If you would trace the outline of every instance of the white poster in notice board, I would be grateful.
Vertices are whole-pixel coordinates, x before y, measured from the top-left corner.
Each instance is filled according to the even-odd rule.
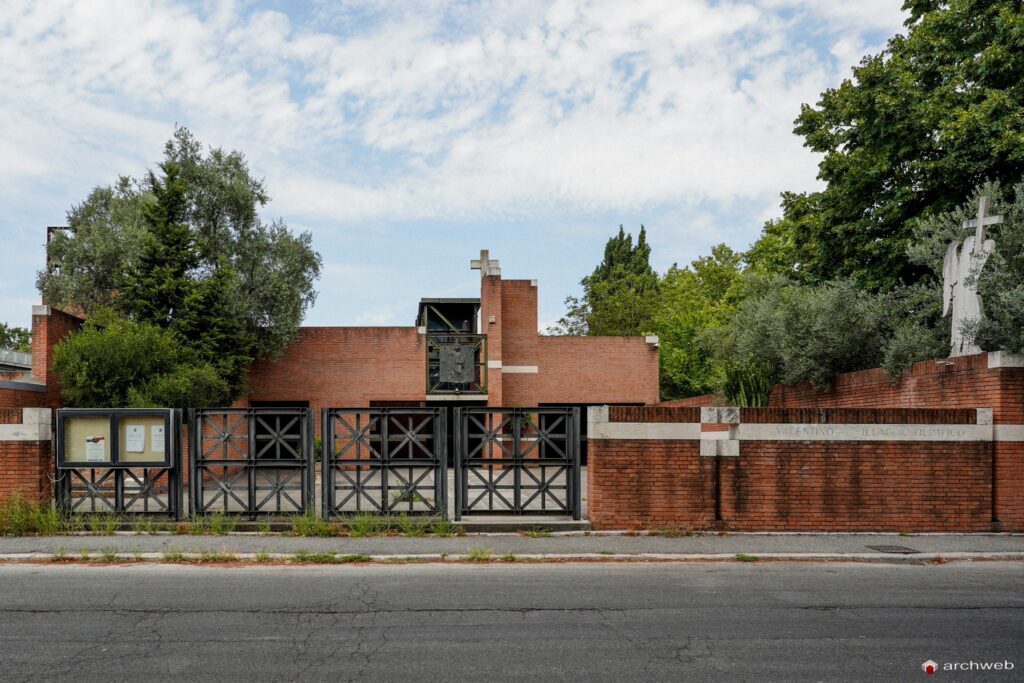
[[[107,460],[105,445],[106,440],[104,436],[91,436],[86,438],[85,443],[85,458],[87,462],[103,462]]]
[[[155,453],[164,453],[165,449],[165,445],[164,441],[165,437],[165,430],[163,425],[153,425],[151,429],[151,450]]]
[[[145,451],[145,425],[137,424],[130,424],[126,426],[125,451],[131,453],[141,453]]]

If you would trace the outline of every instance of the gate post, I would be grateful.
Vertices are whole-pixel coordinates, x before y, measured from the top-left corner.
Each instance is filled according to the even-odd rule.
[[[462,489],[464,481],[464,475],[462,467],[462,459],[463,449],[462,445],[464,428],[463,408],[456,406],[453,410],[455,423],[454,444],[454,459],[453,464],[455,469],[454,486],[454,511],[451,517],[454,521],[461,521],[462,507],[464,503]],[[444,485],[447,487],[447,480]]]
[[[575,406],[572,410],[572,428],[571,441],[573,470],[572,477],[572,484],[573,489],[572,494],[573,520],[579,520],[582,518],[581,509],[581,469],[580,464],[581,460],[580,453],[580,408]]]

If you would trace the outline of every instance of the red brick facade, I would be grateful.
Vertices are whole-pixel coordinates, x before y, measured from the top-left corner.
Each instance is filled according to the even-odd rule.
[[[741,440],[736,457],[701,456],[701,437],[686,438],[591,438],[588,473],[590,521],[598,529],[716,528],[746,530],[905,531],[979,531],[1024,529],[1024,457],[1024,444],[989,440],[871,441],[814,439],[798,440]],[[966,425],[982,430],[993,427],[976,426],[977,410],[933,409],[902,410],[770,409],[742,409],[737,424],[870,425]],[[701,419],[697,407],[610,408],[610,423],[692,424]],[[1016,451],[1016,458],[999,458],[1004,448]]]
[[[495,406],[532,406],[544,404],[654,403],[658,398],[658,347],[641,337],[559,337],[538,335],[537,286],[534,280],[502,280],[499,274],[481,277],[480,332],[487,335],[487,404]],[[303,327],[298,338],[277,360],[256,362],[250,372],[248,402],[309,401],[310,407],[362,407],[377,403],[395,402],[418,403],[434,399],[426,393],[426,337],[415,327],[347,328]]]

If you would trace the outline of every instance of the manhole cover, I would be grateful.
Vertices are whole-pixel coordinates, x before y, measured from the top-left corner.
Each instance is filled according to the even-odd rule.
[[[897,545],[868,545],[867,548],[883,553],[900,554],[917,554],[921,552],[909,547]]]

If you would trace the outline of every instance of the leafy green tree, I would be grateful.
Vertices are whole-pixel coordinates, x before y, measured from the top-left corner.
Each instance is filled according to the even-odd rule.
[[[658,293],[658,276],[649,264],[650,248],[646,239],[646,231],[642,225],[635,246],[631,234],[626,233],[621,225],[619,232],[606,243],[603,260],[595,269],[593,273],[582,280],[583,294],[582,298],[570,297],[565,300],[569,311],[550,332],[558,334],[604,336],[625,336],[649,333],[653,329]]]
[[[709,349],[698,342],[705,331],[725,324],[742,295],[744,283],[741,255],[722,243],[713,247],[711,255],[699,258],[683,269],[673,265],[661,280],[659,301],[654,329],[660,340],[660,374],[661,396],[664,400],[710,393],[721,385],[724,368]]]
[[[805,138],[807,147],[824,155],[819,167],[819,178],[828,184],[821,192],[784,196],[783,218],[767,224],[765,234],[753,250],[756,261],[767,263],[769,272],[796,271],[801,279],[820,282],[835,278],[853,278],[861,288],[883,291],[898,282],[914,283],[928,272],[908,257],[913,218],[953,210],[985,179],[999,179],[1012,186],[1024,177],[1024,13],[1017,0],[910,0],[903,5],[909,13],[906,36],[895,36],[880,54],[867,57],[838,88],[826,90],[815,107],[804,105],[794,131]]]
[[[176,207],[174,222],[188,226],[197,262],[190,274],[198,280],[223,267],[232,268],[237,275],[231,307],[241,319],[253,356],[277,355],[294,339],[304,315],[315,300],[314,281],[320,276],[321,258],[313,249],[310,233],[294,234],[283,221],[263,222],[258,211],[270,200],[262,180],[252,178],[243,154],[214,148],[206,151],[187,129],[179,127],[165,147],[164,164],[175,164],[184,206]],[[99,307],[122,308],[119,299],[125,290],[124,273],[138,273],[154,217],[146,213],[155,200],[153,183],[122,177],[114,186],[95,188],[85,201],[68,211],[68,232],[55,234],[48,248],[49,266],[38,274],[37,283],[46,300],[59,307],[82,310],[86,314]]]
[[[68,406],[91,407],[145,407],[157,405],[167,407],[192,407],[208,405],[222,405],[230,400],[230,388],[211,365],[193,360],[182,340],[173,331],[150,324],[121,319],[112,311],[97,308],[81,330],[63,339],[55,349],[54,368],[61,376],[63,393]]]
[[[749,293],[723,327],[707,329],[701,340],[724,369],[723,389],[728,399],[751,405],[766,405],[767,393],[775,383],[793,384],[808,380],[817,389],[827,388],[835,374],[881,366],[895,379],[915,361],[944,356],[948,345],[948,322],[944,328],[940,320],[941,298],[934,288],[922,286],[902,287],[882,296],[861,290],[850,280],[833,281],[817,285],[802,285],[777,277],[757,280],[749,286]]]
[[[0,322],[0,350],[8,350],[19,351],[27,353],[31,351],[31,334],[30,330],[21,327],[13,326]]]

